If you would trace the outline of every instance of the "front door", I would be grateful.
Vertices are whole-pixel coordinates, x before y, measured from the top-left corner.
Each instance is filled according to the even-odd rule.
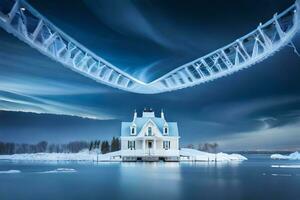
[[[152,149],[152,141],[148,141],[148,149]]]

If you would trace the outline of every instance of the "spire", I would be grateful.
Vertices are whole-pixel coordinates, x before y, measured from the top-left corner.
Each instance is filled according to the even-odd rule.
[[[161,118],[164,119],[165,119],[163,109],[161,109]]]

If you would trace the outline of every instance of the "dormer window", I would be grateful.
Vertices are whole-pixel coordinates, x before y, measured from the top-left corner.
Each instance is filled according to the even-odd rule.
[[[163,135],[168,135],[169,134],[169,130],[168,125],[165,121],[163,128]]]
[[[147,134],[148,136],[152,136],[152,127],[148,127]]]
[[[164,135],[168,135],[168,127],[164,127],[164,133],[163,131]]]
[[[134,125],[130,127],[131,131],[130,129],[130,134],[132,135],[136,135],[136,126]]]

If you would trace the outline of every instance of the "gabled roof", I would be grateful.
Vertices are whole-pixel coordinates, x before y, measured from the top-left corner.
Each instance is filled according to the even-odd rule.
[[[136,130],[137,134],[140,132],[144,125],[146,123],[150,120],[152,120],[156,125],[159,129],[162,134],[163,132],[163,128],[166,121],[162,118],[154,117],[137,117],[134,122],[136,125]],[[169,130],[169,132],[168,136],[179,136],[177,122],[167,122]],[[130,133],[130,127],[132,124],[132,122],[122,122],[121,125],[121,136],[131,136]]]
[[[162,136],[162,132],[161,131],[162,129],[158,127],[154,121],[150,118],[151,119],[147,119],[149,120],[145,123],[144,124],[141,128],[138,129],[140,129],[138,133],[137,131],[137,136],[141,136],[143,137],[144,135],[142,133],[144,129],[144,134],[146,130],[147,132],[146,128],[150,125],[148,124],[152,124],[154,127],[155,130],[156,128],[158,132],[156,136]]]

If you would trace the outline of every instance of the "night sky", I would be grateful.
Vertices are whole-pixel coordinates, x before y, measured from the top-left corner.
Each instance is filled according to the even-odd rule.
[[[65,142],[76,140],[106,139],[120,135],[120,122],[132,120],[134,108],[141,114],[144,107],[152,107],[159,116],[160,109],[164,109],[167,120],[178,122],[182,145],[190,143],[218,142],[222,150],[287,149],[294,150],[300,148],[300,58],[287,46],[268,59],[250,68],[205,84],[177,91],[152,95],[134,94],[105,86],[68,69],[38,52],[11,35],[0,29],[0,140],[33,143],[44,140],[51,142]],[[64,0],[38,1],[30,0],[30,4],[65,32],[84,45],[119,68],[141,80],[148,82],[189,61],[202,56],[227,44],[255,29],[260,22],[264,22],[271,18],[275,12],[279,12],[290,6],[294,1],[252,0],[203,1],[193,0],[178,1],[170,0],[110,0],[78,1]],[[293,41],[300,50],[299,33]]]

